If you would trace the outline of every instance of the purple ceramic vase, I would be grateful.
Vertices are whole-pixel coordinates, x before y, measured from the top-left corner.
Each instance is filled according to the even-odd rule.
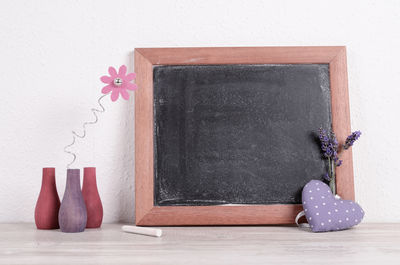
[[[83,232],[86,226],[87,218],[87,212],[84,200],[82,195],[80,183],[80,169],[67,169],[67,179],[66,186],[59,212],[59,224],[62,232],[72,233],[77,232]]]

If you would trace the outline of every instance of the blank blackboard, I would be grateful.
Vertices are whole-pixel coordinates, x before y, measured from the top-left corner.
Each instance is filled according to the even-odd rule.
[[[301,204],[301,189],[309,180],[319,178],[327,171],[325,161],[321,156],[318,143],[315,138],[317,130],[321,126],[329,130],[332,126],[331,109],[331,100],[328,64],[272,64],[240,65],[162,65],[153,67],[154,112],[154,206],[173,206],[177,205],[192,206],[231,204]]]

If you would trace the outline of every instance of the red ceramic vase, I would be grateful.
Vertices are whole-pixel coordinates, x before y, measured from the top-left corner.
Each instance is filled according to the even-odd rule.
[[[86,228],[98,228],[101,226],[103,217],[103,209],[101,200],[98,191],[96,180],[96,167],[85,167],[84,170],[84,174],[82,192],[84,200],[86,205],[87,213],[87,223]]]
[[[60,200],[57,192],[55,178],[55,168],[43,168],[42,179],[42,183],[40,193],[36,204],[35,211],[35,223],[38,229],[59,229],[58,216],[60,205]]]

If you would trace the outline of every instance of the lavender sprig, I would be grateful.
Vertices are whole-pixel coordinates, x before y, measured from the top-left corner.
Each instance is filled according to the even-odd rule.
[[[343,146],[344,149],[346,150],[350,148],[354,143],[361,135],[361,131],[357,131],[353,132],[351,135],[350,134],[347,138],[344,145]]]
[[[338,153],[338,147],[339,145],[335,135],[333,131],[329,136],[323,128],[319,128],[319,137],[321,144],[321,150],[323,151],[323,155],[327,158],[333,160],[336,166],[340,166],[342,164],[342,160],[339,160]]]
[[[342,160],[339,159],[338,154],[338,149],[339,145],[335,135],[332,131],[329,135],[328,135],[326,131],[322,128],[320,128],[319,131],[319,137],[321,144],[321,149],[323,153],[324,157],[328,158],[328,164],[329,168],[328,172],[324,177],[325,180],[328,181],[333,194],[336,194],[336,191],[335,186],[336,188],[335,179],[335,168],[336,166],[340,166],[342,164]]]
[[[321,145],[321,149],[324,157],[328,159],[328,164],[329,168],[328,172],[322,177],[328,182],[333,194],[336,194],[335,188],[336,188],[335,168],[341,166],[342,162],[339,158],[338,154],[339,150],[338,149],[339,145],[335,135],[332,131],[329,135],[323,128],[319,128],[319,137]],[[343,147],[346,150],[352,146],[356,140],[360,137],[361,133],[360,131],[356,131],[347,137],[347,138]]]

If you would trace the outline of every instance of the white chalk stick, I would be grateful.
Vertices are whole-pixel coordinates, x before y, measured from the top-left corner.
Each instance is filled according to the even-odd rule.
[[[122,230],[125,232],[138,234],[150,236],[156,237],[160,237],[162,235],[162,231],[161,229],[149,228],[133,226],[124,225],[123,227],[122,225]]]

